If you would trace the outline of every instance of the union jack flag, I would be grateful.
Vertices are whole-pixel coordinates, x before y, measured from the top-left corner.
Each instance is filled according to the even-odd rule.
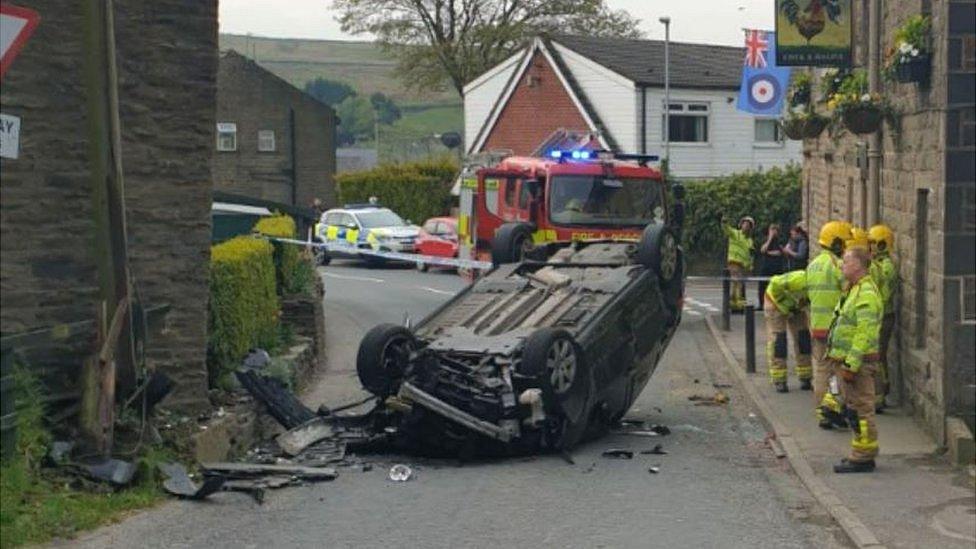
[[[769,43],[767,39],[767,32],[759,30],[748,30],[746,37],[746,42],[747,51],[745,56],[744,65],[748,67],[757,68],[763,68],[767,67],[767,63],[766,56],[769,50]]]

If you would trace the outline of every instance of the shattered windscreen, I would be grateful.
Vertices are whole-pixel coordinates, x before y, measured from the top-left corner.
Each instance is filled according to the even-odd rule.
[[[641,226],[665,222],[660,182],[648,179],[624,178],[610,178],[599,175],[558,175],[553,177],[549,201],[550,218],[553,223],[568,225],[610,225]]]

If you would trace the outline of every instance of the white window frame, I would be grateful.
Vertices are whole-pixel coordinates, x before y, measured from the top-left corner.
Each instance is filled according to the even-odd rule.
[[[276,150],[275,130],[259,130],[257,137],[257,150],[260,152],[275,152]]]
[[[219,152],[233,152],[237,151],[237,146],[238,142],[237,137],[237,128],[236,123],[224,122],[217,122],[216,143],[216,150]],[[230,145],[226,145],[221,139],[225,137],[229,137],[233,140]]]
[[[754,117],[753,134],[753,143],[755,148],[782,148],[785,144],[784,136],[782,132],[782,129],[779,124],[779,119],[775,118],[761,117]],[[775,139],[771,141],[759,141],[757,138],[757,133],[759,122],[772,122],[775,127],[774,133]]]
[[[670,125],[670,115],[674,114],[684,116],[697,116],[705,118],[705,141],[677,141],[669,140],[669,146],[686,147],[706,147],[711,145],[711,135],[712,131],[711,116],[711,107],[710,102],[706,101],[684,100],[676,100],[672,99],[668,105],[662,104],[661,127],[661,143],[664,143],[665,135],[669,135]],[[668,107],[666,111],[664,109],[665,105]],[[694,110],[689,109],[694,106]]]

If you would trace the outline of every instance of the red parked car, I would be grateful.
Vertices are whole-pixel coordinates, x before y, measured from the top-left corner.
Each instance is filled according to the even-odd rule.
[[[458,256],[458,248],[457,219],[450,217],[435,217],[425,221],[416,240],[416,252],[421,255],[454,258]],[[428,265],[421,261],[417,261],[417,270],[424,271],[428,270]]]

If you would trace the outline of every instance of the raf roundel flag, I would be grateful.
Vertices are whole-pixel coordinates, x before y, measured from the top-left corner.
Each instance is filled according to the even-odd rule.
[[[738,110],[759,115],[780,116],[790,76],[790,68],[775,66],[775,33],[757,30],[749,30],[746,34],[746,53],[744,61],[742,78],[737,105]]]

